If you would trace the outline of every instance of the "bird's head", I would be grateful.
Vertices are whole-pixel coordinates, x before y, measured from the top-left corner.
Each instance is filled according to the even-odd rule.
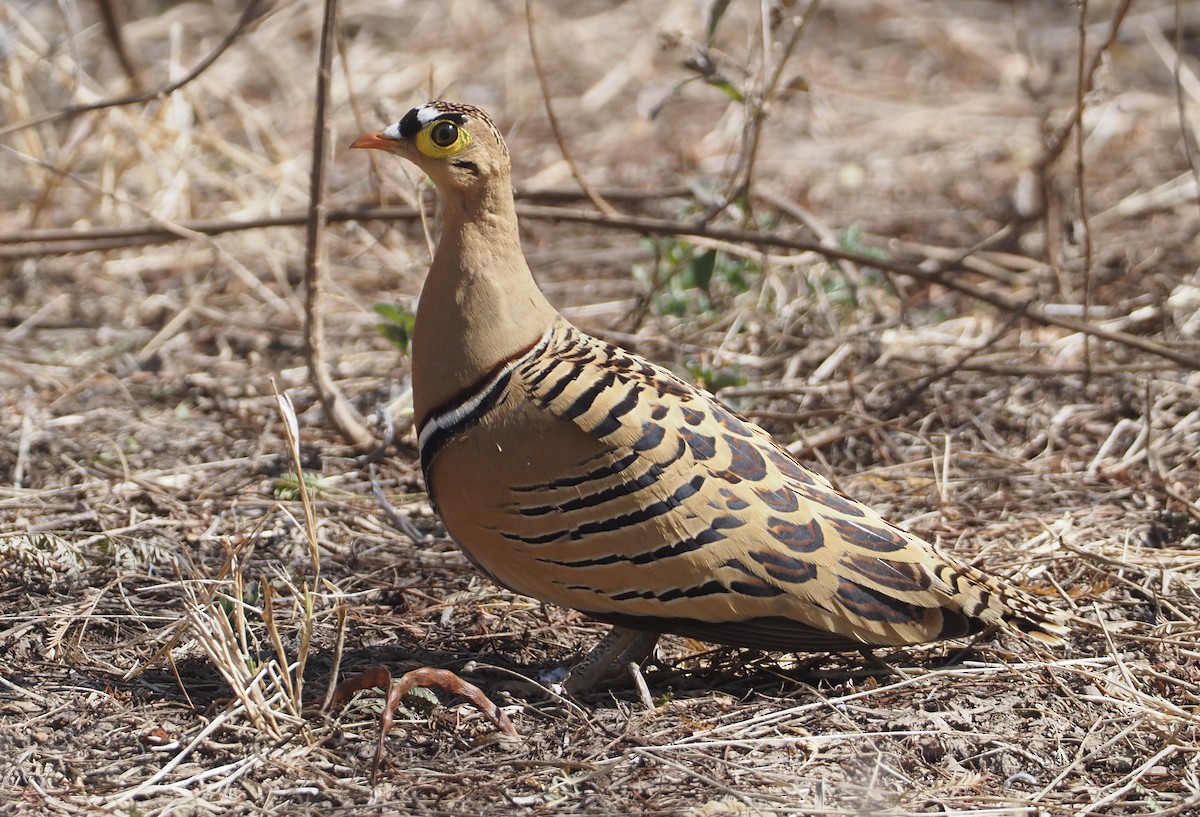
[[[474,106],[442,101],[434,101],[413,109],[398,121],[382,130],[364,134],[351,144],[351,148],[379,149],[409,160],[426,173],[443,193],[456,190],[468,193],[484,189],[490,180],[507,178],[510,170],[509,155],[501,134],[487,114]]]

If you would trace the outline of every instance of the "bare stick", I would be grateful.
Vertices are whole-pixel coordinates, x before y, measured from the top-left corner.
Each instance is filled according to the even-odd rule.
[[[27,244],[58,244],[75,245],[72,249],[28,248],[21,257],[35,257],[63,252],[77,252],[158,243],[165,243],[182,238],[192,238],[196,234],[212,235],[273,227],[301,226],[307,224],[307,212],[292,212],[247,219],[210,219],[181,222],[173,227],[148,224],[113,227],[84,228],[80,227],[20,230],[0,234],[0,245]],[[374,219],[387,220],[419,219],[420,211],[413,207],[388,205],[386,210],[375,210],[379,205],[373,200],[359,205],[326,211],[326,223],[337,223]],[[614,188],[595,191],[607,199],[636,203],[688,197],[692,194],[686,187],[650,190]],[[587,196],[573,189],[541,189],[516,193],[517,200],[545,204],[575,204]],[[53,166],[41,162],[42,167],[56,171]],[[110,246],[103,245],[108,241],[115,242]],[[0,255],[3,259],[16,256]]]
[[[1047,150],[1037,164],[1036,168],[1040,175],[1060,157],[1074,128],[1079,124],[1082,116],[1082,108],[1078,104],[1065,122],[1061,123],[1050,140]],[[1120,27],[1126,16],[1133,0],[1121,0],[1120,4],[1114,12],[1107,37],[1095,53],[1086,70],[1083,87],[1088,90],[1092,89],[1094,76],[1103,60],[1103,56],[1116,42]]]
[[[722,206],[709,215],[710,219],[738,198],[750,199],[755,167],[768,108],[774,98],[785,67],[807,29],[819,6],[819,0],[812,0],[794,30],[768,78],[758,93],[746,98],[747,117],[743,132],[743,152],[740,168]],[[761,24],[763,38],[762,51],[762,71],[766,74],[770,51],[769,24],[764,6]]]
[[[127,49],[123,34],[123,29],[126,13],[125,4],[116,0],[98,0],[98,5],[105,33],[111,44],[124,73],[135,90],[140,90],[140,85],[137,69]]]
[[[115,107],[144,103],[164,98],[188,84],[209,68],[234,43],[257,16],[261,0],[248,0],[241,16],[234,27],[216,47],[190,71],[178,80],[151,91],[123,96],[84,105],[74,105],[1,128],[0,137],[49,122],[72,118],[84,113]]]
[[[1182,0],[1174,0],[1174,23],[1175,27],[1174,48],[1174,60],[1172,68],[1173,80],[1176,96],[1176,106],[1185,158],[1193,179],[1197,192],[1195,203],[1200,209],[1200,170],[1197,166],[1196,155],[1195,134],[1190,126],[1186,108],[1186,101],[1183,85],[1183,37],[1184,23],[1182,9]]]
[[[325,203],[328,144],[328,99],[338,0],[326,0],[320,46],[316,103],[313,131],[313,159],[307,229],[305,276],[305,349],[311,383],[320,399],[331,422],[341,435],[357,449],[375,448],[375,440],[358,413],[343,395],[330,374],[324,344],[324,321],[321,278],[325,261],[324,237],[327,220]]]
[[[832,259],[843,260],[937,284],[1008,312],[1023,311],[1026,318],[1043,325],[1051,325],[1141,350],[1175,362],[1189,369],[1200,369],[1200,351],[1165,345],[1137,335],[1109,329],[1048,311],[1033,303],[1002,294],[968,282],[949,274],[954,267],[939,265],[935,270],[903,262],[874,258],[867,255],[813,242],[793,239],[773,234],[731,229],[721,229],[657,219],[627,216],[607,217],[593,213],[527,205],[517,209],[522,218],[539,218],[627,229],[650,234],[703,236],[761,247],[771,247],[813,252]]]
[[[1055,326],[1140,350],[1174,362],[1185,368],[1200,370],[1200,353],[1195,344],[1166,345],[1141,336],[1109,329],[1048,311],[1035,304],[975,285],[952,275],[966,259],[960,255],[957,263],[939,261],[934,268],[876,257],[817,242],[795,239],[777,234],[736,229],[726,229],[630,215],[608,216],[589,211],[524,204],[517,207],[520,218],[588,224],[599,228],[624,230],[651,235],[700,236],[762,248],[773,248],[815,253],[830,259],[848,262],[937,284],[1008,312],[1023,312],[1023,316],[1037,324]],[[187,237],[158,227],[140,227],[86,232],[76,231],[76,235],[92,236],[103,233],[112,244],[93,242],[80,245],[65,241],[52,247],[14,253],[0,252],[1,258],[89,251],[148,243],[165,243]],[[212,234],[247,229],[303,223],[303,216],[286,216],[244,222],[235,220],[189,223],[183,226],[198,233]],[[418,216],[412,207],[376,207],[335,211],[327,215],[330,221],[410,220]],[[50,230],[26,235],[48,235]]]
[[[549,86],[541,63],[536,40],[533,16],[532,0],[525,0],[527,30],[531,55],[540,86],[547,115],[557,144],[577,183],[594,206],[607,215],[618,215],[617,211],[593,189],[583,176],[569,151],[552,103]]]
[[[1086,39],[1088,4],[1087,0],[1081,0],[1079,7],[1079,34],[1076,87],[1076,110],[1080,112],[1079,122],[1074,129],[1075,163],[1075,177],[1082,234],[1084,274],[1083,313],[1085,317],[1090,315],[1092,296],[1092,274],[1093,250],[1086,193],[1084,150],[1085,139],[1082,124],[1082,114],[1084,110],[1086,93],[1085,82],[1090,82],[1090,78],[1086,73]],[[1091,336],[1084,335],[1083,357],[1085,370],[1090,370],[1092,350]],[[1085,376],[1085,382],[1090,379],[1090,374]]]

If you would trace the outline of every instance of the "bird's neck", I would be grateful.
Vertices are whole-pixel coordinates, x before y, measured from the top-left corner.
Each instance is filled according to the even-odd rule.
[[[413,341],[414,418],[420,425],[431,411],[467,397],[499,366],[533,346],[559,316],[537,287],[521,250],[512,191],[506,184],[503,189],[489,190],[484,196],[472,201],[445,200],[443,206],[443,229],[419,302]]]

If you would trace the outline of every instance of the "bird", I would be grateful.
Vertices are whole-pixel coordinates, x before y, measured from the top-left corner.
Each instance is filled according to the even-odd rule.
[[[915,645],[1000,629],[1056,645],[1067,632],[1056,607],[1009,582],[952,557],[890,522],[799,462],[769,434],[711,394],[660,366],[582,331],[567,321],[538,288],[521,248],[508,147],[492,117],[475,106],[439,100],[415,107],[394,123],[356,138],[351,148],[380,150],[405,159],[426,174],[438,191],[442,229],[419,297],[411,346],[411,376],[420,462],[430,499],[452,540],[481,572],[511,591],[578,611],[613,628],[567,677],[566,689],[580,693],[611,681],[649,658],[661,634],[670,633],[717,644],[784,652],[832,652]]]

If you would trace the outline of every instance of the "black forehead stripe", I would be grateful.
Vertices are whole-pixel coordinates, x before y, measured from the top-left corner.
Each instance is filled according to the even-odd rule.
[[[398,133],[401,138],[410,139],[414,137],[420,131],[420,125],[418,117],[418,109],[414,108],[409,111],[398,123]]]

